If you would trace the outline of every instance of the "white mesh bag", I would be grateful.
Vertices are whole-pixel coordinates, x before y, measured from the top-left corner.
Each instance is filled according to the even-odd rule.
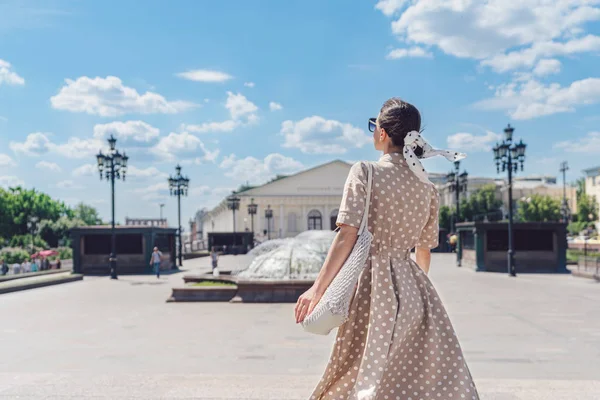
[[[373,172],[371,163],[367,163],[368,169],[367,193],[365,208],[358,233],[358,238],[350,254],[314,309],[301,323],[305,331],[315,334],[326,335],[344,323],[348,318],[350,305],[360,274],[366,265],[373,237],[368,228],[368,220]]]

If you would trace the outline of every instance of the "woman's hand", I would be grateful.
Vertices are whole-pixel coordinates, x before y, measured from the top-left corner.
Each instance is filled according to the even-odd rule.
[[[295,309],[295,313],[296,323],[301,323],[305,318],[305,317],[311,313],[322,297],[322,293],[317,291],[314,285],[300,296],[297,302]]]

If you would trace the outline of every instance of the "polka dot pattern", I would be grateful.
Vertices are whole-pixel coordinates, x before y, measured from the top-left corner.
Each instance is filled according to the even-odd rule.
[[[438,194],[433,186],[418,179],[410,170],[401,154],[390,154],[382,157],[374,166],[372,202],[369,218],[369,228],[374,238],[367,266],[360,276],[357,292],[351,303],[349,320],[339,328],[333,350],[324,375],[311,396],[310,400],[453,400],[458,399],[479,400],[477,392],[453,328],[437,292],[426,275],[410,257],[410,250],[416,246],[434,248],[438,243]],[[337,223],[359,227],[362,216],[366,193],[367,167],[358,162],[352,167],[346,183]]]

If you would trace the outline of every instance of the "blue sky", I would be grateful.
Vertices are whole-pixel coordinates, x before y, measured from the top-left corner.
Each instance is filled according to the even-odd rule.
[[[117,217],[158,217],[160,203],[166,203],[165,214],[173,224],[176,217],[176,200],[169,198],[165,180],[179,161],[191,181],[190,195],[182,202],[185,221],[200,207],[211,207],[242,182],[260,184],[279,173],[291,173],[335,159],[377,159],[366,124],[388,97],[399,96],[421,109],[426,137],[435,147],[458,148],[470,154],[463,164],[472,176],[496,176],[490,148],[509,121],[516,128],[515,136],[528,144],[525,174],[557,174],[561,160],[570,162],[569,181],[581,176],[581,170],[600,164],[600,78],[597,71],[600,59],[600,0],[522,0],[517,3],[497,0],[447,1],[436,0],[330,1],[102,1],[0,1],[0,186],[19,184],[41,190],[72,204],[82,201],[96,206],[106,220],[110,216],[108,183],[99,181],[94,156],[111,133],[118,138],[117,147],[130,155],[130,172],[126,183],[118,183]],[[451,166],[443,159],[426,162],[429,171],[446,172]]]

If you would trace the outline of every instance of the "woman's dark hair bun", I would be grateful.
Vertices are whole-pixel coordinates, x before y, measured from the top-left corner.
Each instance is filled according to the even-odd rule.
[[[390,138],[395,146],[404,147],[404,140],[407,133],[414,131],[421,132],[421,117],[420,113],[416,107],[409,103],[404,101],[399,98],[394,97],[387,100],[382,106],[378,120],[380,127],[384,129],[386,133]],[[414,152],[418,157],[422,155],[423,151],[422,147],[417,147]]]

